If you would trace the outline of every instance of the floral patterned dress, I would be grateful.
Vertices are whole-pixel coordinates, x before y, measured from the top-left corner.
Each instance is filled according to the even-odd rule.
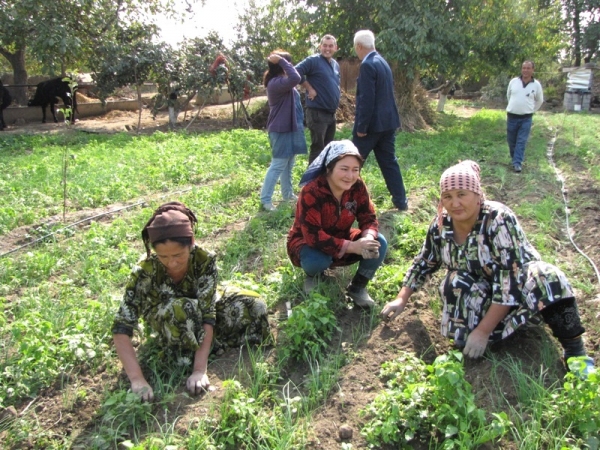
[[[441,231],[437,218],[431,223],[423,247],[405,276],[403,285],[417,291],[434,272],[443,266],[449,271],[440,285],[440,293],[443,303],[441,334],[454,340],[457,345],[464,345],[469,332],[477,327],[492,303],[510,306],[510,311],[490,335],[491,343],[506,338],[528,321],[539,323],[541,319],[538,314],[545,307],[560,300],[574,297],[572,289],[564,273],[556,267],[541,260],[539,254],[527,239],[513,211],[499,202],[485,201],[474,226],[464,243],[460,245],[455,242],[451,219],[444,210]]]
[[[134,267],[126,286],[124,297],[114,319],[112,333],[132,335],[138,324],[140,318],[158,335],[158,339],[173,350],[195,351],[201,346],[205,333],[203,324],[214,325],[213,351],[223,350],[230,347],[237,347],[246,342],[259,343],[269,335],[266,304],[255,292],[228,288],[222,292],[217,287],[217,270],[214,255],[196,246],[191,250],[187,273],[179,283],[174,283],[155,254],[143,259],[138,265]]]

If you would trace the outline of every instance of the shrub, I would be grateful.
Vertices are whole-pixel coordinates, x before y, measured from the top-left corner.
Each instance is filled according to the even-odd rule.
[[[281,346],[281,352],[284,359],[290,357],[300,359],[308,356],[314,357],[327,347],[330,340],[335,330],[339,330],[335,316],[333,312],[329,307],[327,298],[317,293],[311,293],[310,297],[303,303],[293,308],[293,313],[284,325],[283,329],[285,336],[285,344]]]
[[[383,363],[380,376],[387,380],[387,386],[361,414],[368,416],[369,420],[361,432],[372,447],[380,447],[382,443],[404,446],[415,439],[425,440],[429,435],[434,442],[444,442],[444,448],[474,448],[478,445],[504,435],[510,423],[505,413],[493,414],[494,418],[488,425],[485,410],[476,407],[470,384],[465,380],[462,353],[452,351],[450,354],[439,356],[432,365],[428,365],[409,353],[403,353],[398,359]]]

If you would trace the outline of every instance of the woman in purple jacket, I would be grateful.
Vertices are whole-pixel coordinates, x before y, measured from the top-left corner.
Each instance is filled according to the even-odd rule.
[[[267,125],[267,129],[272,150],[272,161],[264,180],[260,199],[262,208],[268,211],[276,210],[271,200],[276,183],[280,179],[283,201],[293,201],[298,200],[292,189],[292,170],[295,160],[295,155],[308,153],[303,127],[303,112],[299,94],[295,88],[302,79],[292,64],[290,54],[282,51],[275,51],[267,57],[268,69],[264,74],[263,83],[266,88],[270,111]]]

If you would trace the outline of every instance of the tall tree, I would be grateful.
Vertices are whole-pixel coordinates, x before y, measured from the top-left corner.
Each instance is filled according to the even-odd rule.
[[[600,50],[600,0],[563,0],[567,27],[569,33],[571,37],[571,53],[573,60],[574,66],[580,66],[583,61],[590,61],[594,58],[597,58]]]
[[[128,85],[135,86],[139,105],[138,132],[141,124],[142,102],[141,87],[144,82],[148,81],[159,65],[166,59],[165,54],[171,55],[170,47],[163,43],[156,44],[152,42],[152,38],[156,32],[156,28],[152,26],[145,26],[135,23],[126,28],[118,30],[114,40],[106,41],[97,47],[96,53],[97,58],[90,62],[93,72],[93,77],[97,84],[102,100],[113,93],[116,88]]]
[[[42,2],[38,0],[0,0],[0,54],[8,60],[13,70],[15,84],[27,84],[26,54],[30,50],[42,64],[45,72],[51,74],[62,73],[87,59],[101,41],[110,39],[114,36],[115,25],[123,21],[129,23],[145,20],[153,14],[161,12],[165,14],[173,14],[174,0],[79,0],[75,2],[66,0],[57,0]],[[22,105],[26,99],[26,91],[23,87],[17,94],[17,99]]]
[[[442,2],[438,0],[364,0],[359,4],[352,0],[307,0],[305,8],[311,24],[295,23],[299,30],[306,29],[305,33],[321,34],[338,30],[340,54],[349,54],[348,50],[352,48],[352,36],[358,29],[369,28],[377,35],[376,46],[395,68],[398,101],[405,124],[408,128],[419,128],[425,125],[415,101],[414,88],[420,77],[426,74],[435,77],[441,75],[447,78],[461,78],[466,70],[491,73],[510,67],[515,59],[520,59],[525,55],[531,59],[539,51],[557,52],[557,38],[551,34],[559,26],[549,27],[549,23],[558,23],[556,9],[541,8],[537,0],[450,0]],[[547,2],[553,5],[555,0]]]

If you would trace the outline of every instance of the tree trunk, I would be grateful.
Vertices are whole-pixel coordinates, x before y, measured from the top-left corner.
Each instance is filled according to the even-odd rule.
[[[573,10],[572,12],[573,16],[572,22],[573,26],[574,48],[574,55],[575,59],[574,64],[575,67],[581,67],[581,14],[580,9],[579,0],[572,0]]]
[[[437,112],[444,112],[444,109],[447,98],[447,94],[442,94],[444,93],[440,92],[437,107]]]
[[[394,72],[394,80],[397,105],[401,120],[401,127],[403,131],[412,131],[429,128],[421,112],[423,108],[431,107],[427,105],[422,105],[417,101],[416,90],[418,83],[418,79],[410,79],[405,71],[396,69]]]
[[[142,96],[141,87],[137,82],[137,74],[136,77],[136,86],[138,105],[139,111],[138,118],[137,131],[138,135],[140,132],[141,126],[142,106],[143,108]]]
[[[14,85],[23,85],[27,84],[28,78],[25,61],[26,47],[17,50],[13,53],[8,52],[5,48],[0,48],[0,52],[10,63],[13,69]],[[16,88],[11,88],[13,95],[13,97],[19,105],[23,106],[27,105],[28,100],[27,89],[26,87],[20,87]]]
[[[439,97],[437,107],[437,112],[444,112],[444,109],[447,98],[451,90],[454,85],[454,80],[448,80],[442,87],[439,93]]]

